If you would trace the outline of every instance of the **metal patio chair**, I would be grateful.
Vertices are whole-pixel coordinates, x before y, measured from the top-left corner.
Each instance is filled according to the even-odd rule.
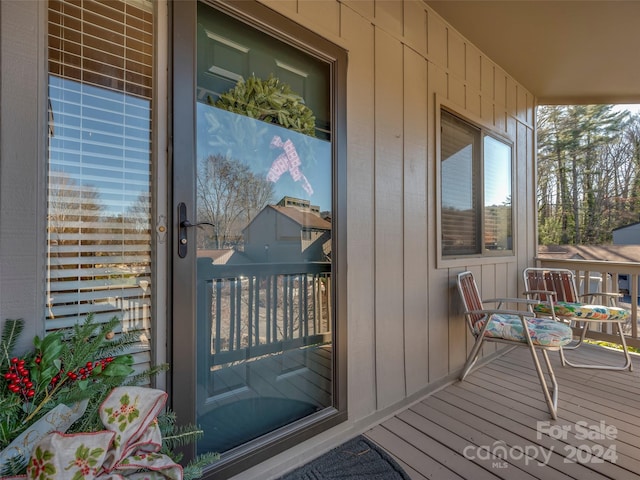
[[[540,317],[544,317],[573,324],[580,329],[580,334],[576,343],[572,345],[563,347],[560,351],[562,364],[578,368],[585,368],[615,370],[627,370],[632,371],[633,367],[624,336],[623,325],[629,318],[629,311],[615,305],[615,298],[619,297],[618,293],[596,292],[579,295],[576,285],[574,272],[568,269],[556,268],[543,268],[531,267],[524,270],[525,295],[529,298],[541,302],[532,306],[531,311]],[[613,324],[618,331],[625,361],[622,366],[617,366],[593,364],[579,364],[571,362],[565,357],[565,350],[572,350],[578,348],[584,341],[592,323],[604,323]],[[595,296],[606,300],[607,305],[593,303]]]
[[[485,309],[472,273],[468,271],[458,274],[457,284],[464,306],[464,315],[471,333],[476,339],[460,376],[462,382],[478,359],[482,345],[486,342],[496,342],[517,347],[525,347],[529,349],[545,400],[552,418],[557,420],[558,385],[547,351],[559,351],[572,340],[572,330],[568,325],[548,319],[535,317],[533,313],[529,311],[502,309],[502,304],[513,303],[536,304],[536,300],[506,298],[486,300],[484,302],[497,304],[497,309]],[[537,354],[538,349],[542,354],[551,384],[551,392]]]

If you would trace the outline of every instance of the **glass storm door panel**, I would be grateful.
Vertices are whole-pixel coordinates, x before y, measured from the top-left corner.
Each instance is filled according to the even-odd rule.
[[[186,411],[205,432],[196,447],[196,453],[217,452],[229,455],[334,405],[332,274],[332,137],[330,117],[331,65],[205,4],[197,4],[195,36],[195,89],[188,95],[174,90],[176,140],[174,184],[177,238],[174,282],[174,333],[178,350],[175,392],[180,395],[181,384],[193,395]],[[187,67],[174,64],[174,82],[180,87]],[[191,343],[195,349],[194,359],[184,357]],[[181,138],[193,141],[181,150]],[[195,388],[182,377],[182,372],[195,383]],[[173,12],[178,23],[184,13]]]

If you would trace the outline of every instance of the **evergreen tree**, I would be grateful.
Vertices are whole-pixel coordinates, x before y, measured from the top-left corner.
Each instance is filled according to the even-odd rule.
[[[640,147],[640,135],[634,136],[633,132],[638,133],[638,119],[629,119],[629,112],[616,112],[611,105],[579,105],[575,106],[547,106],[538,108],[538,184],[539,242],[545,244],[598,244],[610,242],[612,229],[628,223],[629,217],[628,210],[638,211],[640,200]],[[629,201],[629,194],[636,200]],[[627,172],[621,177],[621,171]]]

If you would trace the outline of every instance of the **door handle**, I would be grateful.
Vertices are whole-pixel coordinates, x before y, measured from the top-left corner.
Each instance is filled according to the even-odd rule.
[[[204,225],[215,227],[214,223],[206,222],[191,223],[187,217],[187,208],[185,202],[178,203],[178,224],[179,228],[178,235],[178,254],[180,258],[185,258],[187,254],[188,240],[188,236],[187,232],[188,228]]]

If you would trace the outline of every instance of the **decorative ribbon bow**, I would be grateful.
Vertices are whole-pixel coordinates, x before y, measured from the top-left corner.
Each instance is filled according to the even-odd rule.
[[[117,387],[109,395],[100,407],[100,417],[105,427],[104,431],[73,434],[54,432],[46,436],[35,446],[27,470],[27,477],[15,477],[39,480],[52,480],[64,478],[72,480],[144,480],[165,479],[174,480],[181,480],[183,476],[182,467],[165,455],[160,453],[162,438],[156,419],[166,403],[167,393],[160,390],[141,387]]]
[[[285,151],[275,159],[272,164],[267,175],[267,180],[275,183],[283,173],[288,171],[295,182],[302,181],[302,187],[309,195],[313,195],[313,190],[306,177],[302,173],[299,168],[301,162],[294,145],[290,139],[283,142],[281,138],[276,135],[271,141],[271,147],[281,148]]]

